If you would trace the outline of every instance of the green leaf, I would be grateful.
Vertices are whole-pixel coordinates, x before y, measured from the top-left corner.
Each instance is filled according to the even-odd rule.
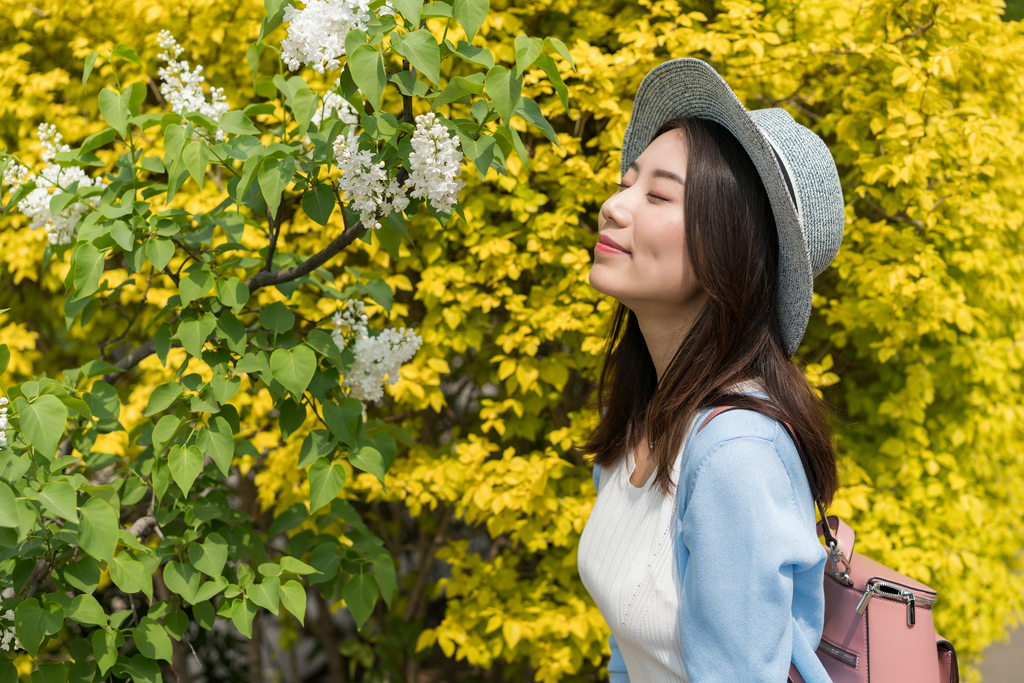
[[[226,280],[217,280],[216,287],[216,294],[221,303],[230,308],[236,316],[242,309],[248,300],[250,293],[248,287],[237,277],[232,276]]]
[[[165,564],[163,575],[165,583],[171,591],[181,596],[190,604],[196,601],[196,597],[202,576],[191,564],[182,564],[172,561]]]
[[[104,269],[104,254],[97,249],[94,245],[88,242],[80,242],[75,250],[72,262],[72,268],[74,272],[74,281],[75,292],[74,299],[80,299],[96,292]]]
[[[451,79],[443,90],[431,103],[431,110],[436,110],[442,106],[470,94],[482,94],[484,89],[483,84],[460,76]],[[482,76],[480,73],[475,76]]]
[[[268,212],[272,216],[276,215],[280,204],[283,192],[291,182],[295,171],[295,159],[290,156],[280,160],[267,159],[261,167],[258,176],[259,183],[264,198],[267,204]]]
[[[563,107],[569,113],[568,91],[553,60],[546,54],[542,53],[535,59],[535,64],[543,70],[562,101]]]
[[[349,452],[349,460],[354,467],[372,474],[379,480],[386,491],[386,486],[384,482],[386,469],[382,455],[375,448],[369,447],[364,447],[355,453]]]
[[[142,653],[133,655],[130,659],[120,657],[112,672],[120,678],[131,678],[134,683],[160,683],[162,678],[158,664]]]
[[[93,51],[86,56],[82,78],[82,85],[85,86],[93,69],[96,60],[99,55],[97,52]]]
[[[308,474],[309,486],[310,512],[314,513],[335,499],[344,487],[346,476],[344,468],[339,464],[330,464],[326,458],[318,458],[310,467]]]
[[[392,44],[393,50],[404,57],[432,83],[439,84],[440,80],[440,55],[437,40],[429,30],[425,28],[415,30],[404,35],[399,40]]]
[[[62,571],[62,576],[67,583],[85,593],[91,593],[97,589],[101,576],[101,571],[95,560],[87,556],[83,556],[80,560],[67,562]]]
[[[113,561],[108,565],[111,581],[120,589],[128,594],[143,592],[152,597],[152,576],[145,566],[129,552],[123,551],[114,557]]]
[[[559,55],[563,57],[568,62],[574,71],[577,71],[570,53],[568,49],[562,41],[555,37],[549,36],[544,39],[545,43],[553,47]]]
[[[304,625],[304,620],[306,605],[306,593],[304,587],[297,580],[289,580],[280,586],[280,601],[284,607]]]
[[[318,95],[310,89],[306,87],[300,87],[292,96],[290,104],[298,126],[298,135],[305,135],[313,116],[320,105],[320,99]]]
[[[93,654],[99,669],[100,675],[105,675],[116,662],[118,656],[116,635],[103,629],[97,629],[91,634],[90,639],[92,644]]]
[[[5,656],[0,658],[0,683],[19,683],[19,673],[14,661],[15,660]]]
[[[209,162],[209,149],[207,144],[201,140],[195,143],[186,145],[181,158],[190,175],[198,185],[200,190],[202,190],[205,178],[207,166]]]
[[[311,431],[305,438],[300,449],[299,459],[297,467],[305,467],[311,465],[316,459],[327,456],[333,451],[337,443],[336,439],[332,442],[330,433],[326,430],[320,429],[316,429]]]
[[[293,394],[296,400],[301,399],[313,376],[317,365],[316,354],[308,346],[298,346],[289,350],[279,348],[272,353],[270,361],[272,376]]]
[[[14,492],[6,483],[0,481],[0,527],[7,528],[18,528],[19,524],[19,520]]]
[[[384,600],[388,607],[390,607],[394,591],[397,586],[397,578],[393,559],[390,554],[383,548],[376,546],[371,546],[370,555],[374,570],[374,576]]]
[[[461,39],[456,46],[456,54],[464,60],[484,67],[489,69],[495,65],[492,53],[486,48],[473,46]]]
[[[252,633],[252,623],[258,608],[251,600],[245,599],[240,599],[233,604],[231,610],[231,619],[235,626],[241,633],[247,637],[251,637]]]
[[[280,566],[281,572],[302,575],[317,574],[318,570],[292,556],[286,556],[281,559]]]
[[[545,118],[542,113],[538,104],[532,99],[528,97],[522,97],[520,105],[516,112],[518,114],[541,130],[547,138],[561,148],[557,138],[557,134]]]
[[[169,324],[165,322],[160,325],[155,336],[155,350],[162,366],[166,366],[167,356],[171,347],[171,329]]]
[[[31,683],[67,683],[68,679],[68,665],[64,662],[39,662],[35,671],[31,672],[30,677]]]
[[[374,301],[383,307],[390,314],[394,295],[389,285],[383,279],[375,279],[368,282],[365,286],[366,291]]]
[[[169,239],[161,238],[147,240],[145,249],[146,257],[157,271],[161,271],[166,267],[174,253],[174,245]]]
[[[279,610],[279,598],[280,580],[276,577],[269,577],[264,579],[260,584],[252,584],[247,590],[247,597],[252,600],[255,604],[266,609],[272,614],[277,614]]]
[[[453,6],[453,12],[456,19],[465,31],[469,42],[471,43],[476,33],[483,24],[489,10],[489,0],[455,0]]]
[[[34,657],[47,636],[57,633],[63,624],[64,616],[64,610],[60,605],[54,602],[49,602],[41,606],[35,598],[29,598],[16,606],[14,619],[17,636],[26,652]]]
[[[362,413],[363,406],[357,399],[347,398],[337,404],[332,401],[325,403],[323,407],[324,418],[332,433],[338,437],[345,443],[351,446],[355,444],[355,439]]]
[[[214,278],[212,274],[205,273],[199,268],[195,268],[185,277],[180,279],[179,285],[180,297],[182,306],[187,306],[192,302],[203,298],[212,289],[214,282]]]
[[[167,443],[174,435],[181,423],[181,419],[174,415],[163,415],[154,428],[152,434],[152,441],[154,446]]]
[[[0,344],[0,375],[3,375],[6,371],[8,367],[11,356],[9,348],[6,344]]]
[[[521,96],[522,78],[514,78],[512,72],[504,66],[496,65],[489,69],[485,77],[485,90],[490,96],[496,110],[503,122],[508,122],[518,107]]]
[[[170,382],[161,385],[154,389],[150,395],[144,415],[148,417],[165,410],[171,406],[183,393],[183,387],[177,382]]]
[[[218,121],[218,127],[225,132],[240,135],[252,135],[257,136],[261,133],[252,122],[242,111],[236,110],[232,110],[223,114]]]
[[[21,431],[25,439],[40,455],[52,460],[56,453],[58,445],[64,433],[67,419],[67,409],[55,395],[42,395],[30,403],[20,396],[15,400],[21,424]]]
[[[124,221],[118,220],[112,224],[110,233],[115,242],[126,252],[131,252],[134,248],[134,236],[132,231]]]
[[[72,600],[70,609],[67,614],[67,619],[83,624],[101,626],[107,625],[107,616],[99,602],[91,595],[78,595]]]
[[[202,471],[203,463],[203,454],[197,446],[191,445],[183,448],[179,446],[173,446],[167,459],[172,478],[181,489],[183,493],[187,496],[193,484]]]
[[[67,480],[57,480],[49,482],[39,493],[39,499],[50,511],[67,520],[77,522],[78,518],[75,489]]]
[[[411,27],[419,27],[420,20],[421,8],[423,4],[423,0],[392,0],[391,3],[406,20]]]
[[[361,44],[354,51],[348,55],[347,62],[354,81],[375,110],[379,109],[381,98],[386,82],[386,76],[383,55],[369,44]]]
[[[177,330],[176,335],[181,342],[183,346],[190,355],[197,358],[202,358],[202,349],[209,332],[204,330],[204,327],[198,319],[189,319],[181,322]],[[214,326],[216,323],[216,319],[214,319]]]
[[[192,543],[189,547],[188,555],[190,561],[195,567],[213,578],[221,576],[228,554],[228,545],[224,538],[218,533],[210,533],[202,544]]]
[[[357,628],[361,629],[371,614],[379,592],[377,584],[372,574],[361,572],[350,577],[343,588],[342,595],[350,612],[355,620]]]
[[[113,50],[111,54],[112,59],[115,58],[119,58],[141,66],[140,60],[135,50],[130,46],[122,43],[117,45]]]
[[[109,503],[99,498],[91,498],[81,507],[78,534],[78,544],[80,548],[95,558],[109,563],[113,561],[118,538],[118,520],[114,510]]]
[[[99,94],[99,111],[104,120],[124,138],[127,134],[128,121],[130,117],[129,105],[131,93],[130,89],[124,89],[120,94],[112,90],[105,88]]]
[[[212,598],[225,589],[229,584],[226,578],[219,576],[212,580],[202,583],[195,595],[195,602],[203,602]]]
[[[528,67],[532,65],[536,59],[543,51],[544,41],[539,38],[526,36],[525,34],[519,34],[514,41],[514,45],[516,53],[516,76],[521,78]]]
[[[221,404],[224,404],[236,395],[240,388],[241,380],[238,376],[228,377],[218,374],[214,374],[211,379],[210,384],[213,390],[215,399]]]
[[[184,126],[175,123],[167,126],[164,130],[164,144],[165,148],[164,165],[169,170],[176,165],[179,159],[187,141],[187,134]]]
[[[218,332],[218,336],[226,341],[228,348],[232,351],[239,354],[244,354],[246,349],[247,339],[247,333],[244,326],[230,311],[225,311],[220,314],[216,321],[216,328]]]
[[[281,302],[274,302],[263,308],[260,313],[260,322],[267,329],[271,331],[276,335],[292,330],[295,322],[295,316],[287,306]]]
[[[314,189],[307,190],[302,197],[302,209],[312,220],[322,226],[326,226],[335,206],[335,196],[328,182],[323,182]]]

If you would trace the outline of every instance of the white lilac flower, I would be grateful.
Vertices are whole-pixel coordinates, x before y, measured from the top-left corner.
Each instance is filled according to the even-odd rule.
[[[409,199],[405,196],[403,188],[397,183],[391,181],[383,160],[373,164],[371,152],[359,149],[357,136],[351,128],[345,136],[340,135],[335,139],[333,150],[338,168],[342,175],[338,182],[338,188],[343,193],[353,209],[359,212],[361,221],[366,228],[378,229],[382,226],[378,218],[388,216],[393,210],[402,211],[408,206]]]
[[[16,164],[8,167],[4,174],[3,185],[9,187],[12,193],[17,192],[21,186],[29,182],[35,182],[35,188],[18,203],[18,211],[30,219],[32,229],[45,228],[50,245],[70,244],[79,219],[92,208],[97,207],[96,198],[90,198],[83,202],[75,202],[66,207],[56,216],[51,215],[50,200],[56,192],[69,189],[76,182],[79,190],[103,186],[102,178],[91,178],[78,166],[63,168],[54,162],[57,153],[70,151],[70,146],[61,143],[62,137],[53,125],[42,123],[37,130],[37,135],[43,147],[41,158],[45,165],[38,175],[24,166]]]
[[[416,116],[416,129],[411,140],[413,151],[410,155],[411,173],[405,183],[405,187],[412,187],[411,198],[426,198],[436,211],[448,213],[458,200],[458,193],[465,185],[459,178],[463,158],[458,137],[450,137],[446,127],[436,120],[433,112]]]
[[[201,75],[204,66],[198,65],[191,70],[187,60],[177,60],[184,50],[169,31],[163,30],[158,34],[157,42],[164,51],[158,55],[158,59],[168,62],[167,66],[159,69],[158,74],[163,81],[159,90],[172,112],[183,115],[188,112],[197,112],[205,115],[216,121],[230,109],[222,88],[211,87],[208,101],[202,85],[206,78]],[[225,138],[223,131],[218,130],[215,138],[222,142]]]
[[[23,649],[22,645],[17,637],[14,624],[15,615],[13,610],[8,609],[4,611],[0,611],[3,620],[10,623],[0,623],[0,648],[4,651],[9,652],[14,650]]]
[[[282,50],[281,58],[292,72],[306,63],[319,73],[340,68],[339,56],[345,55],[345,38],[351,29],[365,30],[371,16],[368,0],[307,0],[302,10],[289,5],[284,11],[283,20],[289,23],[287,36],[281,43]]]
[[[350,300],[345,311],[335,313],[333,320],[335,326],[332,337],[340,350],[348,346],[354,357],[353,365],[341,385],[349,388],[350,396],[364,403],[373,402],[382,399],[384,384],[393,385],[399,381],[399,368],[413,357],[422,344],[422,338],[412,330],[390,328],[383,330],[376,336],[370,336],[364,303]]]
[[[314,112],[311,122],[319,128],[323,120],[335,113],[341,122],[348,125],[359,124],[359,117],[355,107],[335,91],[340,83],[336,81],[331,90],[323,96],[321,106]]]
[[[8,445],[6,432],[8,425],[7,405],[9,402],[6,397],[0,397],[0,448],[4,448]]]

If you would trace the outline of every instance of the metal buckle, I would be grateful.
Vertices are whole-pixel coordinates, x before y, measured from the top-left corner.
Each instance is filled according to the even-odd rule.
[[[829,546],[830,550],[830,558],[834,575],[837,579],[850,582],[849,576],[851,568],[851,564],[842,551],[838,549],[837,544],[834,540]],[[844,570],[840,575],[838,563],[842,563]]]

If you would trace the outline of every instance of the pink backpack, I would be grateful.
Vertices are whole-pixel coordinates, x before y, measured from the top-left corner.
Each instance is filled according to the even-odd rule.
[[[830,516],[828,526],[817,525],[818,535],[824,537],[830,555],[823,576],[825,603],[824,628],[816,653],[834,683],[959,683],[959,672],[955,650],[949,642],[935,633],[931,608],[937,597],[936,591],[924,584],[853,551],[855,539],[853,529],[836,516]],[[728,406],[714,409],[701,425],[701,429],[716,416],[735,407]],[[790,666],[789,683],[805,683],[795,666]],[[823,508],[815,494],[815,502],[822,520],[826,519]],[[788,429],[799,451],[799,442],[788,423]]]

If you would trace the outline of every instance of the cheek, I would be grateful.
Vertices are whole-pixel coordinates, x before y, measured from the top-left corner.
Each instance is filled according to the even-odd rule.
[[[652,266],[665,274],[678,272],[685,269],[688,262],[685,239],[684,228],[680,219],[666,217],[659,220],[649,222],[642,231],[638,230],[637,239],[638,245],[646,258],[652,262]]]

